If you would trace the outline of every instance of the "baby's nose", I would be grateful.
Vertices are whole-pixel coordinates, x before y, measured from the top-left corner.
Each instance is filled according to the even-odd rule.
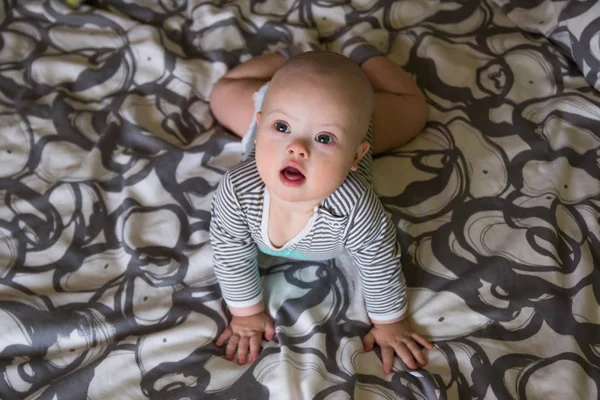
[[[289,155],[294,155],[301,158],[307,159],[310,155],[309,151],[308,146],[301,141],[299,140],[295,140],[288,146],[287,151]]]

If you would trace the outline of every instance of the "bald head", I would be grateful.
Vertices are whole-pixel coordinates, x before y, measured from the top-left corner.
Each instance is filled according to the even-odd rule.
[[[264,104],[264,108],[272,106],[269,101],[269,94],[290,82],[302,82],[308,85],[318,85],[329,90],[335,90],[348,99],[345,105],[352,107],[360,118],[360,125],[368,125],[372,115],[374,104],[374,95],[372,87],[361,68],[356,64],[342,55],[325,51],[312,51],[303,53],[287,61],[273,76]]]
[[[362,104],[367,106],[368,110],[372,113],[373,103],[373,92],[372,87],[361,68],[356,64],[342,55],[336,53],[325,51],[309,51],[301,54],[291,59],[282,66],[275,74],[271,82],[276,84],[287,79],[312,79],[321,78],[334,84],[340,84],[351,94],[363,99]]]

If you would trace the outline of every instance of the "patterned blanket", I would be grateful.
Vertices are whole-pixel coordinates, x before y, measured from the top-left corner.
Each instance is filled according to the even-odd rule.
[[[190,1],[99,0],[73,10],[57,1],[3,0],[0,9],[0,399],[279,399],[598,399],[600,389],[600,94],[592,88],[599,37],[585,28],[597,22],[592,2],[510,1],[392,0],[258,0]],[[411,372],[397,359],[393,374],[383,375],[379,350],[364,353],[361,338],[369,329],[357,273],[347,256],[323,263],[276,260],[261,269],[269,312],[274,316],[277,334],[254,364],[242,366],[227,361],[213,340],[225,327],[227,317],[213,273],[208,233],[211,198],[223,172],[241,160],[240,141],[215,123],[207,104],[212,85],[230,68],[251,57],[291,45],[319,46],[336,52],[351,37],[362,37],[379,48],[412,75],[429,99],[429,125],[414,141],[374,161],[375,187],[398,228],[411,313],[419,330],[436,343],[425,368]],[[556,30],[523,29],[524,22],[546,27],[551,15]],[[592,52],[574,60],[564,44]]]

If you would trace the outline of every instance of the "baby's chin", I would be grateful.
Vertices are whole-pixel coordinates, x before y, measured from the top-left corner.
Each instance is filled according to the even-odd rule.
[[[287,203],[300,204],[304,203],[308,205],[315,206],[321,203],[326,198],[330,196],[334,191],[330,193],[326,192],[316,193],[310,193],[309,191],[296,188],[291,190],[287,188],[276,185],[274,186],[265,185],[270,195],[275,197],[280,200]]]

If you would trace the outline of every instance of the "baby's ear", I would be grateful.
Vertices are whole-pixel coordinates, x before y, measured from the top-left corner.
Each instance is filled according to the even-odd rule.
[[[364,156],[370,148],[370,144],[366,141],[362,141],[364,142],[361,142],[355,154],[352,167],[351,168],[352,171],[356,171],[358,169],[358,165],[360,161]]]
[[[259,124],[260,124],[261,114],[260,110],[259,112],[257,112],[255,116],[256,120],[256,123]]]

